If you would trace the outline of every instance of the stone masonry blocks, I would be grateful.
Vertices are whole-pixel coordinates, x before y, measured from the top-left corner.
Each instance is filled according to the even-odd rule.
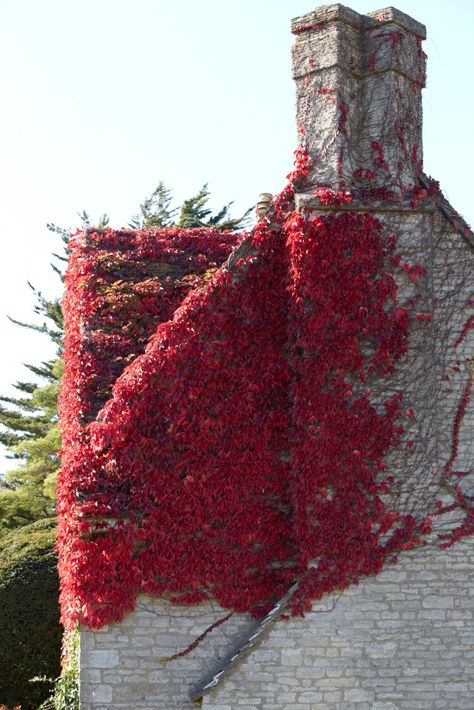
[[[444,551],[426,548],[407,553],[397,564],[345,591],[335,604],[326,605],[333,611],[318,611],[318,607],[304,618],[277,622],[259,647],[235,669],[223,684],[204,697],[202,707],[214,710],[251,708],[255,710],[279,709],[328,710],[413,710],[417,708],[471,709],[474,689],[474,541],[468,540]],[[126,624],[113,624],[100,633],[85,629],[81,630],[81,710],[140,708],[144,710],[190,710],[197,706],[187,700],[187,689],[201,678],[229,648],[238,634],[251,622],[245,617],[240,617],[213,631],[194,652],[169,663],[160,663],[159,658],[182,649],[225,611],[214,607],[172,608],[163,600],[141,597],[135,611],[126,617]],[[96,648],[89,642],[93,636]]]
[[[429,546],[401,554],[398,563],[333,597],[320,600],[306,617],[277,622],[270,628],[260,645],[202,700],[202,708],[218,710],[474,710],[474,538],[444,550]],[[326,6],[293,21],[296,44],[293,67],[297,86],[298,126],[316,166],[311,189],[297,196],[297,209],[318,210],[312,192],[319,185],[351,187],[355,169],[371,167],[374,157],[373,143],[384,145],[386,166],[373,178],[402,189],[419,178],[421,147],[421,87],[424,83],[424,57],[420,44],[426,28],[392,7],[362,16],[338,4]],[[396,232],[400,249],[408,258],[427,267],[432,282],[417,306],[432,311],[436,332],[427,323],[419,323],[413,334],[411,358],[388,385],[409,395],[404,378],[416,369],[423,384],[423,400],[413,421],[413,448],[386,461],[395,474],[412,476],[411,500],[422,514],[423,497],[435,473],[425,465],[414,471],[409,458],[424,452],[438,470],[450,457],[454,421],[466,375],[466,362],[474,350],[474,331],[470,331],[455,354],[451,349],[468,314],[465,304],[473,282],[465,279],[465,262],[473,257],[459,231],[455,230],[430,200],[417,209],[385,209],[384,226]],[[123,621],[97,630],[81,629],[81,710],[191,710],[198,706],[188,700],[188,690],[207,676],[256,623],[246,615],[236,615],[210,633],[191,652],[168,660],[189,647],[207,628],[227,613],[216,605],[177,607],[164,600],[142,596]],[[460,428],[457,466],[471,467],[474,409],[471,401]],[[378,217],[380,205],[363,206]],[[434,354],[428,369],[424,353]]]

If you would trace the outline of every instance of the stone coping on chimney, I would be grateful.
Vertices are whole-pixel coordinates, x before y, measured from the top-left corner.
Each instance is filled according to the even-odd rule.
[[[366,212],[389,213],[431,213],[436,210],[436,206],[433,200],[423,202],[416,206],[410,205],[408,201],[390,203],[373,197],[370,202],[353,199],[350,203],[344,204],[345,203],[322,204],[319,198],[312,193],[297,193],[295,196],[295,204],[298,211],[345,212]]]
[[[397,9],[392,7],[384,8],[362,15],[340,3],[329,5],[321,6],[306,14],[292,19],[291,26],[292,33],[297,35],[321,27],[323,30],[325,23],[339,21],[362,30],[370,29],[388,24],[397,26],[423,39],[426,39],[426,26]]]

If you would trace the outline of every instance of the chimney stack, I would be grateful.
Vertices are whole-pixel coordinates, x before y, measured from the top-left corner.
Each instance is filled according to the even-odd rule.
[[[297,121],[300,144],[307,146],[314,169],[308,180],[308,187],[325,186],[336,189],[387,187],[406,189],[413,185],[422,168],[422,115],[421,90],[425,85],[425,55],[420,44],[426,36],[425,26],[392,7],[362,15],[340,4],[318,7],[312,12],[292,20],[292,32],[297,36],[293,49],[293,74],[297,88]]]

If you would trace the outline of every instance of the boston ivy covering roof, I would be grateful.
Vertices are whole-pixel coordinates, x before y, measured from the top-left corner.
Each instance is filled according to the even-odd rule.
[[[323,594],[357,582],[360,576],[376,572],[401,549],[418,545],[431,529],[430,518],[387,507],[384,499],[394,482],[384,471],[387,451],[406,444],[405,427],[415,412],[403,406],[403,392],[390,392],[390,377],[408,346],[409,331],[431,321],[431,313],[415,311],[413,297],[428,271],[396,253],[397,240],[375,217],[355,208],[356,194],[317,189],[320,205],[337,209],[306,218],[294,210],[293,191],[310,170],[305,153],[300,151],[297,171],[251,235],[232,235],[213,230],[89,231],[73,236],[64,307],[66,325],[65,370],[61,398],[63,467],[59,484],[60,560],[63,618],[68,627],[79,621],[95,627],[120,618],[133,607],[138,592],[170,596],[177,603],[194,603],[213,598],[226,608],[263,615],[299,580],[289,608],[299,614]],[[383,403],[371,400],[370,382],[384,383],[388,390]],[[474,522],[470,512],[455,536],[470,534]],[[431,196],[415,190],[406,209]],[[399,283],[403,284],[404,302],[397,301]]]

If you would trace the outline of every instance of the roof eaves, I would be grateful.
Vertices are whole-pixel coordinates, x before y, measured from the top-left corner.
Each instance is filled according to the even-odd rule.
[[[472,249],[474,249],[474,234],[470,226],[452,206],[444,196],[439,188],[434,189],[435,181],[424,173],[419,173],[419,179],[420,183],[432,196],[437,207],[452,226],[465,240]]]
[[[299,581],[296,581],[272,608],[268,613],[259,620],[256,626],[252,628],[249,635],[232,648],[221,663],[210,673],[204,676],[202,680],[190,689],[189,695],[190,701],[196,701],[200,699],[211,691],[225,679],[239,662],[256,648],[264,638],[265,633],[281,616],[299,587]]]

